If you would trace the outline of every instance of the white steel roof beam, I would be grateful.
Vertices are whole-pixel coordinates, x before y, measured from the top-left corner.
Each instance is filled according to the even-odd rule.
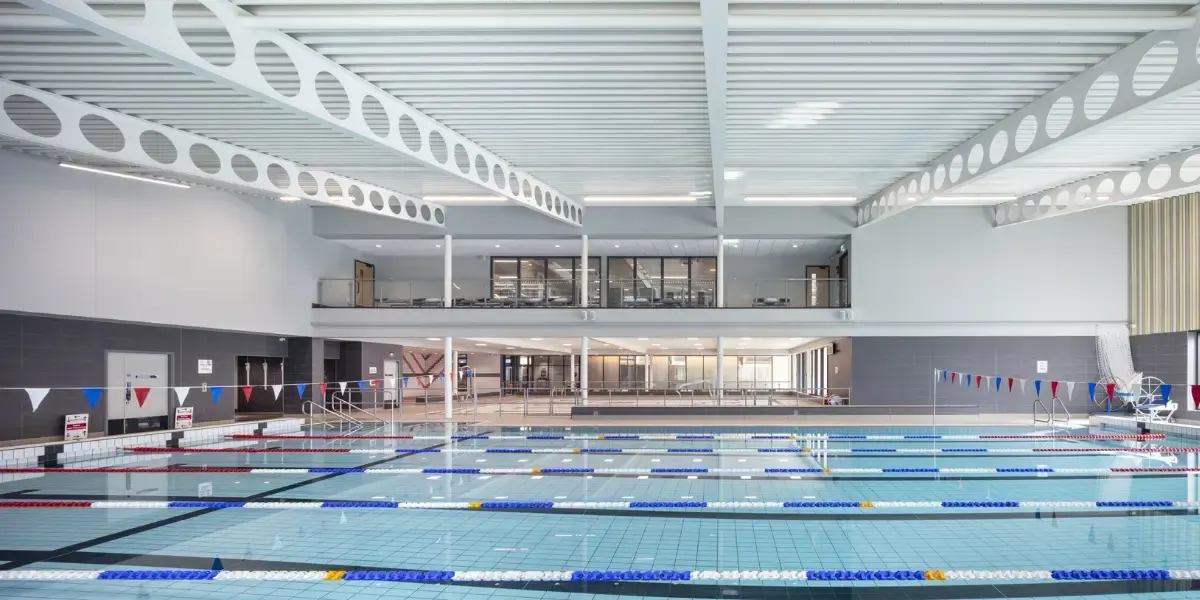
[[[1183,30],[1156,31],[1143,37],[1074,77],[944,154],[920,170],[909,174],[859,204],[857,222],[861,226],[880,221],[945,194],[1005,167],[1017,165],[1058,144],[1097,132],[1147,110],[1164,104],[1200,88],[1200,66],[1196,51],[1200,27],[1194,24]]]
[[[108,18],[82,0],[20,0],[25,5],[226,86],[365,141],[477,185],[539,213],[578,227],[583,219],[584,206],[523,171],[319,53],[277,30],[248,27],[241,19],[246,13],[225,0],[198,0],[215,18],[204,18],[226,31],[235,51],[230,64],[214,64],[191,48],[176,24],[173,0],[147,2],[144,20],[137,22]],[[274,44],[294,64],[300,84],[294,96],[287,96],[273,88],[256,64],[256,51],[260,44]],[[340,119],[327,111],[318,94],[316,80],[336,78],[349,105],[349,113]],[[386,118],[387,134],[377,133],[380,115]],[[367,122],[366,113],[371,111],[376,130]]]
[[[994,209],[995,225],[999,227],[1031,222],[1102,207],[1186,193],[1200,188],[1200,147],[1143,163],[1130,168],[1115,170],[997,205]]]
[[[445,207],[364,182],[319,170],[314,170],[283,159],[175,129],[5,80],[0,80],[0,136],[113,162],[131,165],[155,172],[171,173],[187,180],[208,182],[217,187],[237,189],[277,198],[288,197],[444,228],[446,217]]]
[[[715,209],[716,226],[721,229],[724,224],[725,194],[725,153],[729,8],[729,0],[700,0],[700,4],[704,55],[709,140],[711,161],[711,191]]]

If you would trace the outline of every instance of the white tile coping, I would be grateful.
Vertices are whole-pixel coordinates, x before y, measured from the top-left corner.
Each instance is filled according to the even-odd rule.
[[[1140,425],[1145,425],[1148,431],[1194,439],[1200,439],[1200,425],[1187,423],[1175,422],[1170,423],[1150,422],[1143,419],[1138,420],[1131,417],[1103,415],[1092,415],[1090,418],[1092,423],[1123,430],[1138,431]]]

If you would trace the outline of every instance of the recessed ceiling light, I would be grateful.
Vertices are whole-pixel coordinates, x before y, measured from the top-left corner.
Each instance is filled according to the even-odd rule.
[[[818,123],[837,110],[841,106],[839,102],[833,101],[810,101],[806,102],[799,102],[785,110],[767,126],[771,129],[796,128],[808,127]]]
[[[380,244],[375,244],[375,247],[378,248],[382,248],[382,245]]]
[[[748,196],[743,198],[743,201],[747,203],[776,203],[799,204],[851,204],[857,202],[858,198],[849,196]]]
[[[495,244],[494,248],[499,248],[501,247],[500,244]]]
[[[694,191],[689,193],[690,196],[697,197],[703,197],[707,196],[712,195],[712,191]]]
[[[561,345],[566,346],[572,346],[572,344],[570,343],[564,343]]]
[[[515,350],[515,348],[513,347],[506,347],[506,350]]]
[[[746,341],[752,340],[752,338],[748,337],[742,337],[741,340]]]
[[[555,248],[559,248],[562,247],[558,244],[555,244],[554,246]]]
[[[680,247],[679,246],[678,244],[675,244],[671,247],[676,248]]]
[[[690,196],[585,196],[584,202],[590,204],[678,204],[695,203],[697,198]]]
[[[798,248],[798,244],[792,244],[791,248]]]
[[[614,248],[620,248],[620,245],[618,244],[614,244]]]
[[[542,338],[530,338],[531,341],[541,341],[544,339]]]
[[[440,338],[434,337],[430,337],[425,339],[432,341],[439,341],[442,339]]]
[[[695,341],[699,339],[695,337],[689,337],[691,338],[686,338],[690,341]]]
[[[727,181],[731,181],[736,180],[740,178],[744,175],[744,172],[735,170],[724,170],[724,179]]]
[[[279,196],[279,200],[283,202],[296,202],[300,200],[300,197],[290,196]]]
[[[188,185],[181,183],[159,179],[139,176],[116,172],[90,167],[68,163],[59,163],[59,166],[66,168],[98,174],[133,180],[164,185],[184,189],[191,189]]]
[[[655,346],[656,347],[662,345],[658,343],[652,343],[651,346]]]
[[[476,343],[475,345],[479,347],[485,347],[488,345],[484,343]]]
[[[637,338],[639,342],[640,341],[648,341],[649,339],[650,338],[646,338],[642,337],[644,338]]]

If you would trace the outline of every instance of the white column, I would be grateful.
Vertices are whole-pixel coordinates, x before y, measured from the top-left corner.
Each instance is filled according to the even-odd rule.
[[[724,235],[717,235],[716,274],[716,307],[725,307],[725,279],[724,275],[725,271],[724,258]]]
[[[723,362],[724,356],[724,338],[720,336],[717,337],[716,354],[717,365],[716,378],[717,399],[723,398],[724,378]]]
[[[589,383],[588,378],[588,344],[589,338],[585,336],[581,337],[580,358],[580,396],[583,404],[586,405],[588,398],[588,387]]]
[[[571,389],[574,387],[576,374],[575,369],[575,355],[572,351],[569,355],[568,373],[565,387]]]
[[[588,283],[589,252],[588,243],[588,237],[586,234],[581,236],[582,244],[580,279],[579,283],[580,287],[580,293],[579,306],[586,308],[588,305],[590,297]]]
[[[457,361],[453,346],[452,337],[448,336],[444,338],[444,363],[445,376],[443,380],[444,390],[444,415],[447,420],[451,419],[453,411],[453,400],[454,394],[457,384]]]
[[[452,254],[451,247],[452,241],[450,233],[444,236],[444,285],[443,298],[445,307],[453,307]],[[446,338],[448,345],[451,338]]]
[[[648,352],[644,354],[645,368],[643,377],[644,379],[644,389],[649,391],[650,387],[650,374],[651,356]]]

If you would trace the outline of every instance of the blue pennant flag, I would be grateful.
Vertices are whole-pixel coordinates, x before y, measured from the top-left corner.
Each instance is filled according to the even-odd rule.
[[[1000,391],[1001,387],[1001,378],[996,376],[995,381],[995,387],[997,391]]]
[[[407,386],[409,378],[406,376],[407,377],[403,377],[402,380],[403,386]]]
[[[1040,392],[1042,381],[1043,380],[1035,380],[1034,383],[1035,391],[1035,395],[1040,398]]]
[[[1094,382],[1088,383],[1089,398],[1091,402],[1095,403],[1095,396],[1097,385],[1098,384]]]
[[[103,392],[103,388],[83,388],[83,392],[89,404],[89,410],[95,410]]]
[[[942,377],[943,381],[947,381],[949,376],[949,375],[948,371],[944,370],[942,372]]]
[[[297,389],[298,397],[302,400],[308,384],[297,384]]]
[[[1162,397],[1162,403],[1166,405],[1169,401],[1170,393],[1172,389],[1172,384],[1160,384],[1160,390]]]
[[[973,382],[973,375],[969,373],[968,373],[966,377],[965,384],[968,387],[970,387],[972,382]]]
[[[366,382],[362,380],[358,380],[357,383],[359,390],[361,391],[365,390]]]
[[[211,387],[210,390],[213,398],[214,404],[218,404],[221,396],[223,392],[223,387]]]

